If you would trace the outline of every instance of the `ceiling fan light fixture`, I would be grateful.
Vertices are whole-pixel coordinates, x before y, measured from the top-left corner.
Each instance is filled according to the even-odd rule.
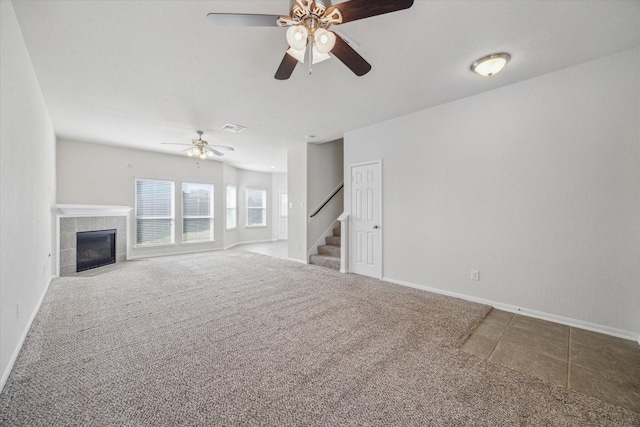
[[[477,60],[473,62],[471,66],[471,70],[481,76],[488,77],[492,76],[501,71],[505,66],[511,57],[509,53],[493,53]]]
[[[336,34],[323,28],[320,28],[315,31],[314,38],[314,45],[320,54],[328,54],[332,50],[335,45],[336,39]]]
[[[302,50],[295,49],[291,46],[287,51],[287,53],[298,61],[302,63],[306,62],[305,61],[305,53],[306,49],[300,49]]]
[[[329,59],[332,57],[327,53],[323,53],[319,51],[315,45],[314,45],[312,49],[313,53],[312,58],[312,64],[315,64]]]
[[[307,43],[308,32],[307,28],[303,25],[294,25],[296,26],[291,26],[287,29],[286,36],[287,41],[291,47],[297,50],[302,50],[306,47]]]

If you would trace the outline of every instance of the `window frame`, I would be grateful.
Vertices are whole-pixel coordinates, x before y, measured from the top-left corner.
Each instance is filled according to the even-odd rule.
[[[229,184],[227,184],[225,190],[225,230],[233,230],[238,228],[238,195],[237,186]],[[234,207],[229,207],[229,188],[233,188],[235,192],[234,203]],[[230,209],[233,209],[233,213],[234,225],[230,227],[229,224],[229,213]]]
[[[267,199],[268,195],[267,193],[267,189],[262,187],[245,187],[245,228],[252,228],[267,227]],[[260,191],[264,193],[263,203],[263,207],[249,207],[249,191]],[[256,210],[260,208],[263,212],[263,223],[253,225],[249,223],[249,210]]]
[[[214,206],[215,188],[214,184],[205,182],[181,181],[181,223],[182,227],[181,234],[181,243],[191,244],[192,243],[198,243],[215,242],[215,219]],[[210,215],[205,216],[201,215],[185,215],[185,204],[184,189],[185,185],[204,186],[210,187],[210,192],[209,209]],[[209,234],[210,238],[206,239],[192,240],[185,240],[185,220],[189,219],[209,219]]]
[[[175,180],[168,179],[146,178],[135,178],[134,183],[135,213],[134,211],[135,221],[135,248],[150,248],[164,246],[171,246],[176,244],[175,233],[175,185]],[[168,183],[171,185],[170,216],[143,216],[139,215],[138,196],[138,181],[148,181]],[[139,221],[150,220],[164,220],[162,219],[171,221],[170,236],[170,242],[152,243],[138,242]]]

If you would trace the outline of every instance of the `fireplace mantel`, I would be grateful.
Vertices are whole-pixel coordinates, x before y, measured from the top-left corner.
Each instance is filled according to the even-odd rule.
[[[127,216],[133,208],[126,206],[96,205],[85,205],[63,204],[56,204],[55,207],[58,215],[66,216],[85,217],[108,216]]]

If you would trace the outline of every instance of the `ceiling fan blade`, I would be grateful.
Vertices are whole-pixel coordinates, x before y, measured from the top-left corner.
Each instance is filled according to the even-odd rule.
[[[277,27],[277,21],[279,17],[278,15],[245,14],[217,13],[210,13],[206,16],[214,26],[221,27]]]
[[[235,151],[233,147],[228,146],[224,146],[215,144],[208,144],[209,147],[216,147],[220,149],[232,151]]]
[[[342,23],[344,23],[371,17],[379,15],[393,12],[409,8],[413,5],[414,1],[412,0],[351,0],[338,4],[334,6],[336,8],[342,13]],[[327,15],[329,14],[329,10],[327,10]]]
[[[371,70],[371,65],[340,37],[336,36],[335,44],[331,52],[335,56],[349,68],[352,72],[358,76],[363,76]]]
[[[276,72],[274,77],[279,80],[287,80],[291,75],[295,67],[298,62],[299,61],[287,53],[285,53],[284,57],[279,67]]]
[[[208,148],[216,155],[219,156],[223,156],[225,155],[221,152],[212,148]]]

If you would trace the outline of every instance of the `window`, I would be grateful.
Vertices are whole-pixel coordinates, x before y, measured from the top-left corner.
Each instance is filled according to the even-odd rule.
[[[213,207],[213,184],[182,183],[182,207],[183,229],[182,242],[195,241],[212,241],[214,236]]]
[[[227,185],[226,190],[226,229],[233,229],[237,227],[237,189],[235,186]]]
[[[248,188],[246,191],[246,210],[247,218],[246,225],[247,227],[262,226],[266,226],[266,190],[260,189],[254,189]]]
[[[174,243],[174,182],[156,180],[136,179],[136,245],[148,245],[169,244]]]

